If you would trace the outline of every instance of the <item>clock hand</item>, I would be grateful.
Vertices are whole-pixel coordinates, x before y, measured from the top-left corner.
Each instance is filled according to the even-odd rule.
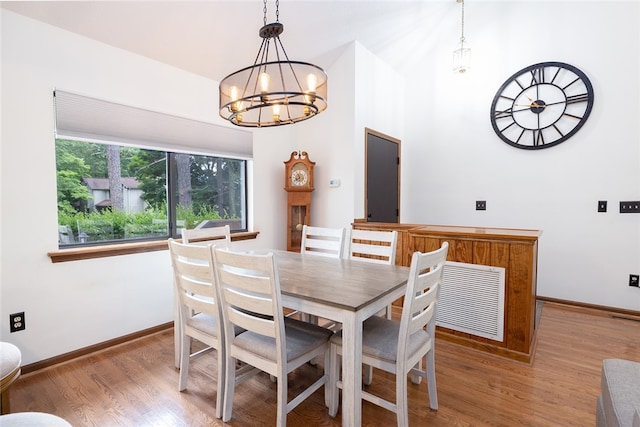
[[[545,108],[550,106],[562,104],[566,104],[568,102],[566,101],[556,101],[558,102],[546,103],[541,105],[534,102],[530,105],[528,106],[525,104],[513,104],[517,106],[522,106],[529,107],[522,109],[518,110],[514,110],[514,112],[517,111],[525,111],[529,109],[530,108]]]
[[[532,103],[530,104],[514,104],[514,106],[519,106],[526,107],[530,108],[543,107],[549,104],[541,105],[537,104],[537,103],[532,101]]]
[[[556,101],[558,102],[549,103],[544,106],[549,106],[554,105],[563,104],[567,102],[565,101]]]
[[[547,104],[541,105],[534,102],[530,105],[522,104],[515,104],[513,105],[526,107],[527,108],[515,109],[517,110],[512,110],[512,113],[524,111],[528,111],[532,108],[545,108],[550,105],[554,105],[552,104]]]

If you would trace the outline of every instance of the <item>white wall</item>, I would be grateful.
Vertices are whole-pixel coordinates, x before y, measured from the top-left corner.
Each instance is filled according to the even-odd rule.
[[[459,36],[459,26],[439,30],[451,43],[441,43],[421,59],[422,66],[409,76],[417,93],[428,94],[429,102],[425,103],[423,95],[407,99],[403,165],[409,179],[404,180],[403,222],[526,228],[543,230],[539,248],[538,295],[640,311],[640,290],[628,286],[629,273],[640,274],[640,214],[619,214],[618,203],[623,200],[640,200],[640,15],[638,2],[589,1],[581,2],[467,2],[465,34],[473,53],[473,69],[463,76],[450,73],[452,51]],[[575,65],[587,74],[595,89],[595,102],[590,118],[576,135],[558,146],[538,151],[520,150],[503,143],[495,134],[490,123],[490,106],[497,89],[512,74],[529,65],[544,61],[560,61]],[[597,200],[608,200],[608,213],[596,213]],[[475,211],[475,200],[487,200],[487,211]],[[446,17],[450,22],[459,10]]]
[[[361,45],[356,43],[356,71],[354,77],[354,82],[356,89],[355,97],[356,103],[355,108],[353,159],[354,199],[353,218],[365,218],[365,197],[366,193],[365,180],[365,127],[401,140],[400,153],[402,157],[402,141],[404,137],[404,77]],[[404,172],[401,167],[401,175]]]
[[[217,83],[191,74],[2,10],[2,90],[1,193],[1,298],[0,307],[1,339],[15,343],[22,349],[23,364],[27,364],[171,321],[173,300],[170,261],[167,251],[52,264],[46,252],[57,250],[56,182],[52,90],[57,88],[144,108],[205,121],[218,121],[217,105]],[[8,314],[21,311],[26,313],[26,331],[9,334]],[[261,245],[261,237],[251,244]]]

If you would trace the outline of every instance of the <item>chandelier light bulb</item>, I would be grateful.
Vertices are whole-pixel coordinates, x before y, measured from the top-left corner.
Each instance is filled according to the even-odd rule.
[[[453,54],[453,71],[461,74],[467,72],[471,67],[471,50],[465,40],[461,38],[461,40]]]
[[[317,77],[315,74],[311,73],[307,75],[307,83],[308,89],[310,93],[315,93],[317,85]]]
[[[235,113],[239,111],[243,108],[243,102],[241,101],[237,101],[239,97],[239,91],[238,87],[234,86],[231,86],[230,91],[230,98],[232,102],[230,107],[231,111]]]
[[[269,91],[270,79],[269,73],[263,72],[260,75],[260,83],[261,91],[265,93]]]

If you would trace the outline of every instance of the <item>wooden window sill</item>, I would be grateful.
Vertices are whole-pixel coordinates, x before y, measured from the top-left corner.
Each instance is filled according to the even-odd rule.
[[[160,240],[158,241],[151,241],[94,246],[88,246],[76,248],[62,249],[50,252],[47,254],[51,259],[52,263],[72,261],[87,259],[107,257],[132,254],[168,250],[168,240]],[[232,233],[231,238],[232,242],[246,240],[255,239],[260,232],[255,231],[247,232]]]

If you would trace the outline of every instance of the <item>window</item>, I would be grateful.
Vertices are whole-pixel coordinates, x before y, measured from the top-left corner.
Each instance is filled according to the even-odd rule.
[[[60,247],[83,244],[117,242],[131,240],[178,237],[181,228],[207,227],[229,224],[233,231],[246,230],[246,161],[242,160],[183,153],[176,153],[83,141],[56,139],[59,241]]]
[[[56,156],[59,247],[112,243],[180,237],[180,228],[210,227],[229,224],[232,231],[247,231],[247,167],[252,155],[252,134],[215,125],[55,90],[54,99],[56,118]]]

